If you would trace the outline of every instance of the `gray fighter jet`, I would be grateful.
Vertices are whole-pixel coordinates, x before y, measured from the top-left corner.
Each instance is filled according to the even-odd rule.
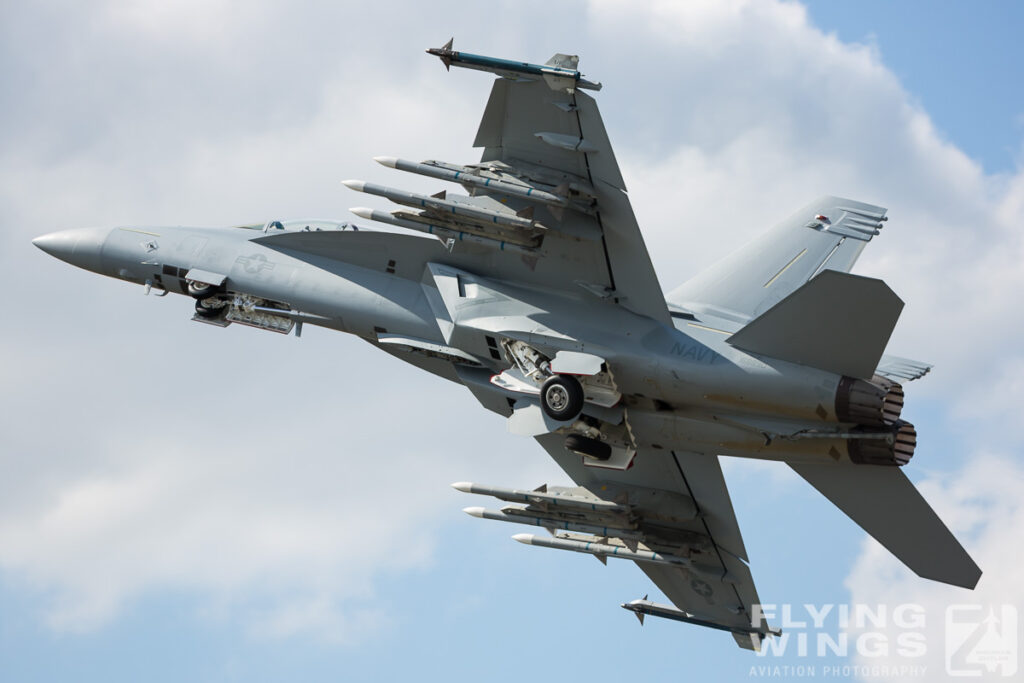
[[[36,238],[39,249],[81,268],[141,285],[160,296],[170,292],[192,298],[196,322],[222,327],[235,323],[286,334],[308,324],[350,333],[423,370],[466,386],[485,408],[507,417],[510,431],[535,438],[577,485],[520,490],[462,482],[453,487],[511,503],[501,509],[467,508],[476,517],[543,527],[551,534],[513,536],[526,544],[635,561],[674,605],[638,600],[622,605],[640,617],[654,615],[729,631],[741,647],[755,649],[772,630],[761,615],[746,553],[719,462],[719,455],[783,461],[921,577],[973,589],[982,572],[901,471],[914,453],[916,430],[901,418],[903,383],[928,373],[929,364],[882,355],[904,304],[883,281],[848,274],[858,256],[886,222],[885,208],[834,196],[817,199],[748,245],[664,296],[655,274],[595,101],[581,90],[601,89],[579,73],[577,57],[559,54],[542,66],[458,52],[449,44],[430,51],[446,64],[497,74],[473,145],[484,148],[480,163],[466,164],[377,157],[384,166],[460,185],[469,193],[424,195],[359,181],[345,181],[348,188],[394,201],[397,210],[353,208],[358,216],[405,230],[377,229],[330,221],[276,221],[224,229],[126,227],[64,231]]]

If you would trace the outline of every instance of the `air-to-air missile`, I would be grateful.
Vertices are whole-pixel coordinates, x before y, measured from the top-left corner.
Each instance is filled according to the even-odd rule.
[[[491,236],[485,236],[471,232],[472,226],[457,226],[429,220],[419,216],[414,217],[406,212],[390,212],[364,207],[353,207],[349,209],[353,214],[365,219],[433,235],[448,243],[464,241],[498,249],[500,251],[517,251],[524,254],[531,254],[535,251],[529,246],[529,242],[510,236],[506,239],[497,239]]]
[[[687,569],[713,578],[724,583],[734,583],[735,579],[718,568],[702,565],[682,556],[655,552],[640,548],[632,549],[626,546],[610,543],[608,538],[570,534],[560,534],[550,538],[525,533],[513,535],[513,539],[523,544],[595,555],[601,558],[614,557],[656,564],[670,565]]]
[[[517,214],[510,210],[501,211],[472,205],[462,202],[449,200],[443,191],[433,196],[427,196],[358,180],[345,180],[342,184],[353,190],[386,198],[395,203],[412,207],[425,209],[441,216],[448,215],[460,219],[486,224],[493,224],[517,229],[534,230],[544,227],[531,219]]]
[[[719,623],[699,618],[685,612],[672,607],[648,601],[646,595],[645,598],[622,604],[621,607],[634,613],[642,625],[646,615],[656,616],[676,621],[699,625],[714,629],[738,633],[748,633],[756,637],[761,633],[761,629],[752,627],[748,629],[734,626],[725,626]],[[769,629],[768,633],[778,636],[782,633],[781,629]]]
[[[452,66],[494,73],[507,78],[542,78],[554,87],[578,88],[593,90],[600,90],[602,85],[585,79],[577,68],[579,58],[574,55],[557,54],[544,65],[503,59],[452,50],[453,39],[450,39],[443,47],[427,49],[426,53],[439,57],[448,69]]]
[[[457,482],[450,485],[455,489],[461,492],[494,497],[504,501],[534,504],[543,504],[563,508],[571,508],[588,511],[628,514],[631,510],[628,506],[606,500],[567,493],[564,489],[553,487],[549,490],[546,486],[538,490],[524,490],[495,487],[466,482]]]
[[[418,162],[392,157],[378,156],[373,159],[384,166],[398,170],[447,181],[459,183],[471,189],[485,189],[489,192],[496,192],[562,209],[570,206],[585,213],[593,213],[593,208],[588,204],[575,204],[569,199],[568,192],[574,189],[567,183],[563,189],[565,195],[545,191],[528,184],[518,184],[495,177],[493,173],[488,175],[485,168],[454,164],[431,160]]]
[[[642,539],[644,535],[642,531],[614,526],[608,526],[571,519],[556,513],[539,513],[529,509],[510,506],[499,511],[488,510],[482,507],[467,507],[462,511],[473,517],[542,527],[546,529],[556,529],[593,534],[604,537],[612,536],[623,539],[638,540]]]

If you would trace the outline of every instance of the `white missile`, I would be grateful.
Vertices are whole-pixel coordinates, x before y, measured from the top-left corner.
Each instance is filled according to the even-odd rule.
[[[541,203],[560,208],[573,208],[588,213],[593,213],[593,208],[573,204],[567,197],[526,185],[522,185],[481,175],[474,168],[434,161],[416,162],[393,157],[378,156],[373,159],[386,167],[482,189]]]
[[[561,518],[540,515],[529,510],[512,508],[501,511],[488,510],[482,507],[468,507],[463,509],[465,513],[478,518],[528,525],[539,526],[548,529],[559,529],[594,534],[605,537],[626,538],[634,540],[642,540],[643,534],[636,530],[610,526],[605,526]]]
[[[621,546],[603,543],[597,538],[593,541],[588,541],[559,537],[550,538],[537,536],[530,534],[516,534],[511,538],[524,544],[608,557],[615,557],[637,561],[668,565],[685,568],[726,583],[736,583],[735,579],[727,572],[721,569],[696,563],[685,557],[638,549],[634,550]]]
[[[427,196],[358,180],[344,180],[343,184],[353,190],[383,197],[398,204],[431,210],[441,215],[449,215],[478,222],[486,225],[490,224],[515,228],[532,230],[545,229],[539,223],[511,212],[501,212],[454,201],[438,196]]]
[[[462,233],[497,242],[505,242],[509,244],[517,244],[530,249],[540,246],[542,236],[532,232],[522,231],[518,229],[510,229],[506,226],[483,225],[476,222],[469,222],[452,215],[434,216],[426,212],[416,212],[399,209],[390,213],[395,219],[444,228],[455,233]]]
[[[532,248],[516,242],[464,231],[431,222],[409,220],[395,215],[389,212],[363,207],[354,207],[349,209],[354,214],[362,218],[438,236],[440,239],[470,242],[504,251],[515,251],[525,254],[535,254]]]
[[[600,499],[580,496],[560,492],[532,491],[493,487],[467,482],[457,482],[450,485],[455,489],[467,493],[492,496],[503,501],[539,504],[580,509],[584,511],[590,511],[629,514],[631,510],[629,506]]]

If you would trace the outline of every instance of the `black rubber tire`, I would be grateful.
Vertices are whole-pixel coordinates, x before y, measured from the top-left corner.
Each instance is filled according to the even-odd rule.
[[[579,415],[583,407],[584,401],[584,393],[580,382],[572,376],[564,375],[554,375],[545,381],[541,388],[540,399],[542,409],[551,418],[558,421],[570,421]]]
[[[205,299],[198,299],[195,303],[195,311],[198,316],[205,319],[216,319],[226,314],[227,306],[216,308],[208,307],[204,305]]]
[[[188,294],[198,301],[202,301],[210,298],[220,293],[220,288],[209,284],[192,282],[191,281],[187,283]]]
[[[611,455],[611,447],[607,444],[599,440],[576,434],[572,434],[567,437],[565,443],[565,448],[571,452],[600,461],[605,461],[609,459]]]

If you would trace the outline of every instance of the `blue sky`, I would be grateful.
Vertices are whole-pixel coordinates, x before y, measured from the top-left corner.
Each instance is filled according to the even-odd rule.
[[[188,323],[181,302],[146,299],[126,285],[78,273],[32,249],[30,238],[56,228],[121,223],[224,224],[273,216],[338,216],[356,202],[337,188],[341,177],[376,179],[372,154],[465,161],[489,83],[480,73],[446,72],[421,52],[455,34],[457,48],[541,62],[555,51],[579,51],[584,73],[606,84],[598,99],[665,290],[823,191],[890,206],[890,225],[865,253],[858,271],[885,278],[909,302],[891,350],[936,362],[936,372],[908,388],[908,414],[922,436],[908,473],[960,534],[987,574],[977,597],[922,581],[873,549],[856,527],[785,468],[731,460],[725,470],[762,601],[797,605],[910,600],[928,606],[929,629],[940,627],[943,605],[967,599],[1017,601],[1024,578],[999,549],[1013,544],[1022,478],[1015,424],[1024,387],[1024,360],[1017,346],[1020,243],[1011,237],[1023,214],[1020,27],[1024,12],[1014,3],[811,3],[803,16],[796,5],[716,3],[641,8],[612,3],[504,4],[467,11],[463,3],[358,5],[186,3],[175,9],[114,0],[84,7],[56,2],[0,9],[2,122],[11,135],[0,154],[0,202],[12,226],[0,239],[0,271],[13,298],[5,321],[0,476],[0,681],[231,681],[521,680],[525,676],[650,676],[745,681],[759,665],[891,662],[891,658],[754,658],[723,634],[651,619],[642,629],[618,604],[654,591],[634,566],[514,544],[512,527],[469,518],[459,510],[479,502],[446,486],[457,479],[521,486],[566,480],[531,441],[511,436],[463,390],[418,374],[356,340],[313,330],[300,341],[231,328],[218,336]],[[929,630],[928,678],[942,679],[941,636]],[[286,552],[266,539],[278,527],[287,531]],[[381,376],[401,387],[397,394],[378,388]]]
[[[878,48],[887,67],[893,71],[951,141],[991,172],[1013,171],[1017,166],[1021,155],[1020,142],[1024,129],[1024,93],[1013,85],[1021,78],[1018,28],[1024,20],[1024,8],[1013,2],[967,3],[944,0],[930,3],[873,1],[852,3],[811,0],[807,5],[811,19],[824,30],[833,31],[844,41],[873,42]]]

